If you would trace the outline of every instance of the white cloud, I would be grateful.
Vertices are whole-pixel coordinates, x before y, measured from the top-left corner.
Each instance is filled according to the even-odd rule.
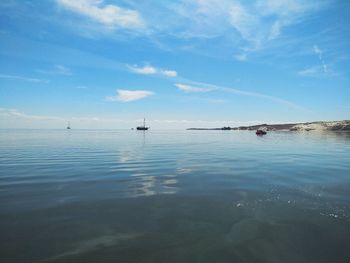
[[[135,65],[133,66],[127,65],[128,68],[131,72],[139,74],[151,75],[152,74],[158,74],[163,75],[169,77],[175,77],[177,76],[177,72],[174,70],[161,69],[150,66],[138,67],[140,66]]]
[[[108,4],[104,4],[104,0],[56,0],[57,3],[64,8],[69,10],[86,16],[104,25],[109,27],[126,28],[140,28],[144,27],[144,23],[140,15],[137,11],[128,9],[122,8],[116,5]]]
[[[140,67],[134,66],[128,66],[129,70],[135,73],[140,74],[147,74],[145,75],[151,74],[155,74],[157,73],[157,69],[153,67],[149,66]]]
[[[106,97],[107,102],[108,101],[112,101],[129,102],[139,100],[150,96],[155,94],[151,91],[141,90],[124,90],[118,89],[117,91],[117,95],[115,96],[110,96]]]
[[[49,81],[47,80],[34,78],[30,78],[16,75],[12,75],[0,74],[0,78],[5,79],[14,80],[18,80],[30,82],[37,83],[48,83]]]
[[[191,92],[208,92],[214,90],[214,88],[204,87],[197,87],[189,85],[177,83],[175,84],[174,84],[179,90],[190,93]]]
[[[177,76],[177,72],[173,70],[162,70],[160,71],[161,73],[162,74],[169,77],[175,77]]]

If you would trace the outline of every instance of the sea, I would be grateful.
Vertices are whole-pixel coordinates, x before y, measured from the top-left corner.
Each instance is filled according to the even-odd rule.
[[[297,132],[275,131],[263,136],[257,136],[254,131],[225,131],[151,130],[145,131],[127,130],[11,130],[1,129],[0,134],[0,263],[50,262],[54,263],[65,262],[178,263],[264,262],[269,263],[350,262],[350,132]]]

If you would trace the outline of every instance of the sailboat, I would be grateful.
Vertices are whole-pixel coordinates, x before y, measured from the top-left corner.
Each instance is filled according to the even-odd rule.
[[[68,123],[68,124],[66,128],[67,129],[71,129],[69,120]]]
[[[150,127],[146,127],[145,123],[145,119],[144,117],[143,126],[139,126],[135,128],[138,130],[148,130],[149,128]]]

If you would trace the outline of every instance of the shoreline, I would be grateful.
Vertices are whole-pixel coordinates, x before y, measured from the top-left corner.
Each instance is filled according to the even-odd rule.
[[[350,131],[350,120],[345,120],[341,121],[323,121],[311,122],[299,123],[277,124],[263,124],[247,126],[232,127],[212,128],[189,128],[186,130],[256,130],[261,129],[267,131]]]

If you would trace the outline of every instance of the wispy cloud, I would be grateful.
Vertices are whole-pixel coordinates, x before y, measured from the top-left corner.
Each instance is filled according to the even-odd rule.
[[[197,87],[185,84],[175,83],[177,84],[174,84],[179,90],[190,93],[203,92],[208,92],[214,90],[214,88],[210,87]]]
[[[321,63],[323,70],[324,73],[327,73],[328,71],[327,65],[324,60],[323,57],[323,51],[316,45],[314,45],[313,48],[314,53],[317,55],[318,55],[320,63]]]
[[[12,75],[0,74],[0,78],[4,79],[13,80],[17,80],[30,82],[37,83],[48,83],[49,81],[44,79],[32,78],[25,77],[16,75]]]
[[[146,66],[140,67],[136,65],[133,66],[127,65],[127,67],[131,72],[139,74],[143,74],[147,75],[158,74],[163,75],[169,77],[175,77],[177,76],[177,72],[175,70],[161,69],[151,66]]]
[[[298,72],[299,75],[301,76],[310,77],[319,76],[322,72],[322,68],[319,66],[315,66],[307,68],[306,68]]]
[[[277,97],[259,93],[256,92],[244,91],[237,89],[231,88],[221,87],[221,90],[226,92],[244,96],[247,96],[259,98],[271,101],[276,103],[281,104],[288,107],[289,108],[306,111],[310,112],[310,110],[304,107],[290,101]]]
[[[68,76],[72,75],[72,73],[71,69],[65,66],[61,65],[54,65],[52,69],[48,69],[46,70],[40,69],[36,70],[37,72],[45,74],[60,75],[64,75]]]
[[[140,14],[135,10],[123,8],[113,4],[105,4],[103,0],[55,0],[59,5],[64,8],[71,11],[87,17],[105,26],[112,28],[128,28],[126,29],[140,28],[144,27],[144,23],[142,18]]]
[[[150,91],[142,90],[128,90],[118,89],[117,91],[117,95],[115,96],[107,96],[106,99],[108,101],[114,101],[127,102],[136,101],[142,99],[143,99],[152,95],[154,95],[154,92]]]
[[[185,89],[193,90],[202,90],[206,92],[213,91],[218,91],[244,96],[254,97],[263,99],[287,106],[287,107],[300,110],[307,111],[311,111],[304,107],[287,100],[277,97],[255,92],[246,91],[234,88],[232,88],[221,86],[210,84],[198,82],[189,81],[190,85],[187,84],[176,84],[177,88],[180,85]]]
[[[185,23],[194,25],[190,27],[184,26],[186,33],[186,37],[200,38],[207,37],[207,38],[224,37],[239,49],[245,48],[244,52],[237,52],[236,59],[243,61],[247,59],[247,54],[264,49],[268,43],[278,38],[282,33],[285,28],[300,23],[306,17],[322,8],[326,3],[298,0],[279,0],[281,1],[271,0],[243,1],[237,0],[222,0],[219,5],[216,0],[200,0],[196,1],[184,1],[174,9],[176,13],[184,18]],[[226,37],[228,32],[230,32],[230,38]],[[179,36],[184,35],[181,31]]]
[[[312,53],[318,56],[319,61],[319,65],[308,67],[298,72],[298,73],[300,76],[309,77],[315,77],[335,75],[335,74],[330,71],[328,66],[325,61],[323,57],[323,53],[324,53],[319,47],[318,45],[314,45],[312,49]]]
[[[264,44],[264,42],[277,38],[285,27],[300,22],[303,16],[320,8],[322,4],[318,3],[314,3],[302,0],[296,0],[292,1],[288,0],[259,0],[246,5],[246,2],[232,1],[230,2],[229,15],[231,24],[232,24],[244,39],[254,43],[258,47]]]

